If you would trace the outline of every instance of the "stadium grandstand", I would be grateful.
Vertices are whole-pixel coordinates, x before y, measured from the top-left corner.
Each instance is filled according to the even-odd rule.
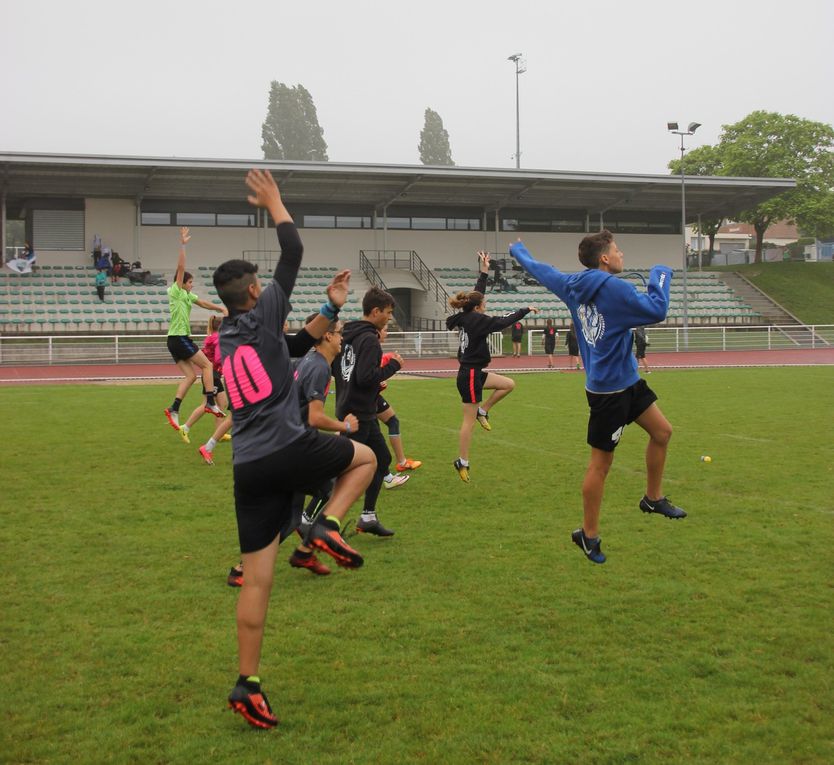
[[[448,294],[474,286],[477,250],[486,250],[505,267],[497,280],[492,277],[489,298],[492,312],[533,303],[543,309],[535,320],[567,323],[567,310],[553,295],[519,273],[507,257],[508,246],[521,236],[536,256],[567,272],[580,270],[575,252],[584,233],[605,228],[614,231],[636,285],[655,262],[681,268],[680,182],[676,176],[357,164],[0,153],[0,241],[8,242],[11,227],[22,230],[38,256],[34,272],[22,274],[0,268],[0,333],[7,335],[47,333],[153,333],[166,331],[168,316],[166,289],[176,264],[179,226],[191,227],[188,268],[195,274],[195,293],[210,300],[216,299],[210,273],[221,261],[238,256],[258,262],[264,275],[270,273],[277,256],[275,235],[265,214],[246,205],[244,177],[249,167],[271,169],[305,242],[305,261],[293,298],[293,324],[320,305],[323,288],[338,268],[351,267],[353,290],[345,315],[352,319],[360,313],[360,297],[371,283],[388,289],[397,299],[396,323],[403,330],[440,329],[446,316]],[[687,178],[687,212],[690,224],[703,215],[728,216],[795,186],[791,179],[712,178]],[[688,320],[694,324],[751,324],[763,318],[716,274],[688,270]],[[94,237],[152,279],[123,279],[107,286],[104,303],[96,297],[92,251]],[[668,326],[683,321],[682,280],[674,279]],[[194,309],[195,333],[207,319],[207,313]],[[2,250],[3,262],[16,256],[13,246]]]

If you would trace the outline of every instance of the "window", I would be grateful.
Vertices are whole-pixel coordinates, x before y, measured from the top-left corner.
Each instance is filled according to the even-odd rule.
[[[331,229],[336,227],[336,216],[332,215],[303,215],[303,227],[308,228],[326,228]]]
[[[350,216],[340,215],[336,217],[336,228],[371,228],[371,220],[370,216]]]
[[[254,214],[233,214],[217,213],[217,226],[240,227],[254,227],[256,224]]]
[[[171,225],[171,213],[153,212],[141,212],[141,225]]]
[[[186,213],[176,212],[176,226],[216,226],[216,213],[188,212]]]

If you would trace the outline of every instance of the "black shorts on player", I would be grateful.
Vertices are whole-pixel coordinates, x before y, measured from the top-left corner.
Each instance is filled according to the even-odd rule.
[[[308,429],[303,435],[284,448],[258,460],[234,465],[234,491],[241,553],[250,553],[267,547],[279,534],[282,541],[300,524],[300,513],[293,512],[293,495],[297,492],[313,493],[324,479],[341,474],[352,462],[354,455],[354,445],[348,440]]]
[[[478,367],[461,366],[458,372],[457,379],[457,387],[460,394],[462,403],[467,404],[476,404],[481,402],[482,398],[482,392],[488,373],[482,369]]]
[[[640,380],[623,391],[609,394],[597,394],[586,391],[590,412],[587,435],[587,442],[591,447],[612,453],[618,444],[623,428],[638,418],[657,400],[657,396],[648,386],[644,380]]]
[[[390,405],[383,396],[379,395],[376,400],[376,412],[378,416],[380,414],[391,408]]]
[[[174,361],[177,362],[181,360],[186,361],[190,359],[198,353],[200,350],[189,336],[167,336],[167,347]]]

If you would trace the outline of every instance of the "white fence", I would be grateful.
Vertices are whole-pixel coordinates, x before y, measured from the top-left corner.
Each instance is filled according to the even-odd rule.
[[[0,336],[0,365],[121,364],[166,363],[171,361],[166,345],[166,335],[152,335]],[[648,352],[763,350],[834,347],[834,325],[810,326],[773,326],[745,327],[735,326],[691,327],[686,331],[679,327],[647,327]],[[456,356],[460,337],[456,331],[391,332],[383,349],[388,352],[397,352],[406,358],[446,358]],[[542,330],[529,330],[527,338],[527,355],[543,355]],[[508,336],[495,332],[488,340],[493,357],[502,357],[504,343],[509,344]],[[559,331],[555,352],[561,356],[567,352],[564,345],[565,331]]]

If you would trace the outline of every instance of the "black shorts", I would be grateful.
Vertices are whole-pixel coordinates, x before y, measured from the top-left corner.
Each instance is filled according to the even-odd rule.
[[[636,356],[637,359],[641,359],[645,358],[647,345],[645,342],[643,343],[638,342],[635,344]]]
[[[554,354],[555,350],[555,341],[546,342],[544,344],[544,348],[545,354],[550,355]]]
[[[221,393],[225,390],[223,385],[222,378],[222,374],[213,369],[213,386],[217,394]],[[203,393],[205,396],[206,392],[203,387]]]
[[[463,403],[473,404],[481,402],[483,386],[489,373],[480,368],[461,366],[457,376],[457,387]]]
[[[390,405],[384,397],[378,394],[376,401],[376,411],[377,415],[382,413],[389,409],[390,409]]]
[[[586,393],[590,409],[587,436],[587,443],[594,448],[612,453],[618,444],[624,427],[638,418],[657,400],[657,396],[642,379],[625,390],[617,393],[607,394]]]
[[[167,336],[167,347],[171,355],[175,362],[183,360],[186,361],[190,359],[199,352],[199,349],[189,336]]]
[[[286,447],[258,460],[234,465],[234,494],[240,547],[241,553],[250,553],[267,547],[279,534],[282,541],[299,525],[300,519],[293,511],[293,495],[299,492],[311,494],[328,478],[338,476],[350,465],[354,455],[354,446],[349,440],[308,428],[301,437]]]

